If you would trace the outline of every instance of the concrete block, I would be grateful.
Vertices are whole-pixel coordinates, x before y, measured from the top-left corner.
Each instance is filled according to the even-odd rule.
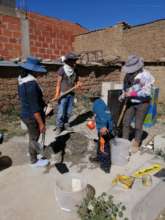
[[[108,92],[109,90],[122,89],[122,84],[121,84],[114,82],[102,82],[102,87],[101,91],[102,97],[105,103],[107,104],[108,100]]]

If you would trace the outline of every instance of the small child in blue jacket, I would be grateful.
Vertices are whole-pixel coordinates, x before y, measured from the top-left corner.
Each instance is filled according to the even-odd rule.
[[[105,103],[100,97],[102,95],[98,92],[96,92],[90,98],[93,103],[93,107],[92,110],[95,116],[96,126],[98,133],[98,140],[97,159],[99,160],[100,164],[100,168],[106,172],[107,173],[111,172],[110,171],[110,139],[112,132],[113,125],[111,113],[110,112],[107,105]]]

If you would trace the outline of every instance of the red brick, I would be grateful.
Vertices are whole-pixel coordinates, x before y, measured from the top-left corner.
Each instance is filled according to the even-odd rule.
[[[13,24],[17,24],[19,21],[19,19],[15,17],[11,16],[3,16],[2,19],[3,22],[7,22]]]
[[[20,38],[21,37],[21,33],[18,31],[13,31],[12,33],[12,37],[15,38]]]

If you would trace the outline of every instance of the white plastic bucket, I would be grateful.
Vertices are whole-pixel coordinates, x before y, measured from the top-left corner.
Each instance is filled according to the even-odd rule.
[[[115,138],[110,141],[111,145],[111,164],[114,165],[122,166],[127,164],[129,159],[129,150],[131,146],[131,142],[128,140],[121,138]]]
[[[75,211],[77,210],[77,206],[80,205],[80,204],[85,196],[85,189],[87,184],[84,178],[78,174],[73,174],[67,173],[69,174],[64,174],[58,177],[57,176],[56,183],[55,194],[56,200],[61,209],[68,212]]]

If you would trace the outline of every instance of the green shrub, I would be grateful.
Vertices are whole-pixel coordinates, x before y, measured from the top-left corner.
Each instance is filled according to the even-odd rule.
[[[113,200],[113,196],[109,196],[105,193],[104,192],[101,196],[95,197],[92,199],[85,198],[82,202],[81,204],[78,208],[78,213],[81,219],[82,220],[113,220],[122,219],[127,220],[129,219],[124,217],[124,212],[126,208],[122,203],[119,203],[115,204],[115,202]]]

